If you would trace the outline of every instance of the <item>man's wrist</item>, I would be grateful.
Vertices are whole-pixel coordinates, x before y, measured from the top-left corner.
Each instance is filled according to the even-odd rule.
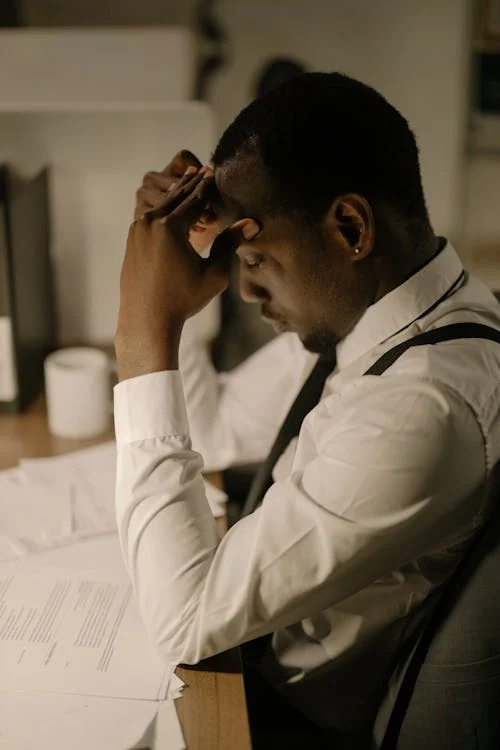
[[[131,378],[162,371],[179,369],[179,354],[180,332],[169,336],[160,341],[148,344],[144,340],[137,344],[133,344],[118,332],[115,338],[115,348],[118,380],[122,381]]]

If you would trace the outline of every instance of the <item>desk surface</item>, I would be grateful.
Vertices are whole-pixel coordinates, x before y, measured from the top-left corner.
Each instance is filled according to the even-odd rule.
[[[242,675],[233,669],[238,668],[238,656],[236,652],[229,656],[213,659],[205,669],[178,669],[177,674],[187,684],[182,697],[176,704],[188,750],[251,750]],[[20,458],[52,456],[84,448],[114,438],[112,428],[98,439],[74,440],[53,437],[48,430],[43,400],[40,400],[23,415],[0,415],[0,470],[16,465]]]

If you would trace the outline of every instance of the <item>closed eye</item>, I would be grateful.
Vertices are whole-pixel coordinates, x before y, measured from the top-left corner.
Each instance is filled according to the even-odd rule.
[[[246,253],[242,259],[248,269],[253,269],[257,268],[260,269],[264,266],[265,260],[262,256],[252,253]]]

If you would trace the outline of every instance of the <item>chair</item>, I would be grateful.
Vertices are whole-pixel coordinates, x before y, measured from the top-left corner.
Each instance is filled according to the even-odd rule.
[[[489,489],[492,511],[489,519],[465,555],[432,615],[405,675],[382,745],[382,750],[498,750],[500,746],[500,461],[492,472]]]

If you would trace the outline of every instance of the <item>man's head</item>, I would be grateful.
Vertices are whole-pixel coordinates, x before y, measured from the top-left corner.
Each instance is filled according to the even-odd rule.
[[[308,349],[328,353],[351,328],[370,304],[403,280],[415,268],[427,259],[431,230],[422,190],[416,141],[404,117],[379,94],[364,84],[339,74],[312,73],[300,76],[252,102],[225,131],[212,158],[222,208],[228,222],[250,216],[258,220],[264,228],[254,241],[239,248],[241,292],[247,300],[261,303],[264,316],[273,319],[278,330],[295,329]]]

